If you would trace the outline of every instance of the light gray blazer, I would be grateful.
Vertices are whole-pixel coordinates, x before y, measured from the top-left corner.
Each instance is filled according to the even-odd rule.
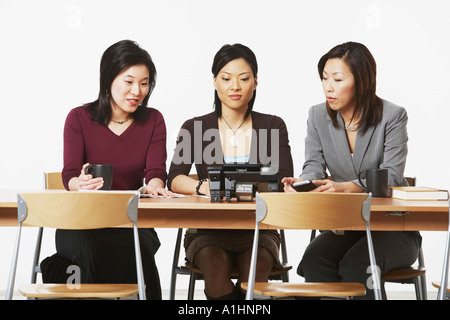
[[[408,185],[403,175],[406,163],[408,138],[407,131],[407,113],[405,109],[383,100],[383,114],[382,121],[375,127],[371,127],[364,133],[358,129],[353,156],[352,157],[348,143],[344,126],[344,121],[338,111],[337,116],[339,127],[335,128],[327,112],[325,103],[310,107],[307,125],[307,135],[305,141],[305,161],[300,179],[323,179],[327,177],[327,169],[333,180],[338,182],[351,181],[363,188],[358,180],[358,174],[362,171],[373,168],[387,168],[389,173],[389,186]]]

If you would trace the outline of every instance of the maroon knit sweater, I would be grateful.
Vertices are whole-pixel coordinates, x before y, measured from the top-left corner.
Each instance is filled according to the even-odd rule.
[[[119,136],[112,132],[108,127],[91,120],[86,105],[71,110],[67,117],[64,129],[64,167],[62,173],[63,182],[66,189],[71,178],[79,176],[84,163],[97,164],[111,164],[113,168],[112,190],[136,190],[143,185],[143,178],[147,184],[151,178],[159,178],[165,182],[167,177],[166,168],[166,128],[162,114],[155,109],[151,108],[146,109],[149,114],[147,121],[141,125],[135,121]]]

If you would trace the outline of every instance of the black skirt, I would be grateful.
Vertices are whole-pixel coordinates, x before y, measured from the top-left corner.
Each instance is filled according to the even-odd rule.
[[[56,243],[57,255],[79,266],[81,276],[80,283],[137,283],[137,278],[133,234],[132,228],[107,228],[103,229],[83,230],[56,230]],[[139,231],[139,236],[147,299],[162,299],[159,275],[154,257],[160,245],[156,232],[152,229],[141,228]],[[51,272],[47,266],[46,273]]]

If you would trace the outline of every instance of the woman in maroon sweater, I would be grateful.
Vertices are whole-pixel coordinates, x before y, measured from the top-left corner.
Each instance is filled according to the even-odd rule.
[[[164,119],[160,112],[146,106],[155,83],[156,70],[149,54],[132,41],[125,40],[117,43],[108,48],[103,55],[100,68],[100,90],[98,99],[91,103],[71,110],[67,117],[64,130],[64,166],[62,174],[64,186],[69,190],[100,189],[103,185],[103,179],[84,174],[84,170],[88,164],[111,164],[113,168],[112,190],[136,190],[141,187],[145,178],[145,189],[147,193],[168,195],[168,191],[164,189],[166,178],[166,131]],[[122,228],[91,230],[56,230],[56,245],[58,254],[76,264],[80,267],[82,283],[99,283],[108,282],[119,283],[136,282],[132,229]],[[139,229],[147,298],[152,299],[162,299],[158,271],[153,257],[161,244],[154,229]]]

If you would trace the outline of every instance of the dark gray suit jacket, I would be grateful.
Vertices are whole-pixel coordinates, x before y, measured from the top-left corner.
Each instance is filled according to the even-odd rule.
[[[351,181],[362,187],[358,180],[358,174],[364,170],[374,168],[386,168],[389,172],[389,186],[408,185],[403,175],[406,163],[408,138],[407,131],[407,114],[405,109],[383,100],[383,114],[382,121],[375,127],[371,127],[364,133],[358,129],[353,156],[350,151],[344,126],[344,122],[339,112],[337,116],[339,127],[335,128],[327,112],[325,103],[310,107],[307,125],[307,136],[305,140],[305,161],[300,179],[323,179],[327,177],[327,169],[333,180],[338,182]]]

